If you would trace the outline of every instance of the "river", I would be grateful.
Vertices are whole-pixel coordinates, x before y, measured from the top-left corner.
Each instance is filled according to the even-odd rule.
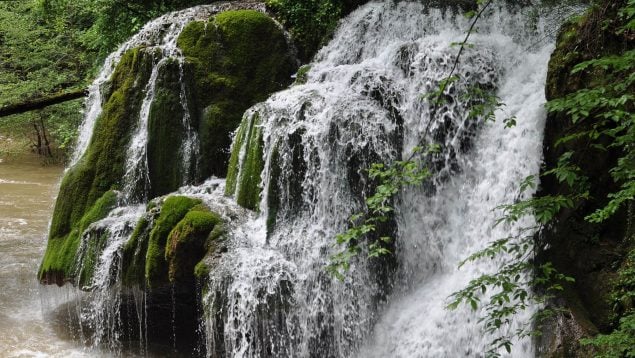
[[[56,325],[53,312],[44,311],[41,302],[43,288],[38,284],[36,276],[38,266],[46,246],[46,236],[60,177],[63,170],[62,166],[50,165],[42,165],[42,160],[34,156],[28,156],[17,159],[0,159],[0,357],[82,357],[87,355],[78,344],[63,336],[64,330]],[[47,288],[48,291],[61,290],[57,288]]]

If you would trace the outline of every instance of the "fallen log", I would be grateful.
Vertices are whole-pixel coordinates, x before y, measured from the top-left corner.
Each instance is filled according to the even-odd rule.
[[[88,91],[85,89],[75,91],[60,93],[44,97],[29,100],[19,103],[7,105],[0,107],[0,117],[3,117],[11,115],[18,114],[34,110],[42,109],[49,106],[80,98],[87,96]]]

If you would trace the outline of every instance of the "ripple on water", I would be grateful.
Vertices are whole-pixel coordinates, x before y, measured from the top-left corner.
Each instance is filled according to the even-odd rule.
[[[0,160],[0,326],[0,357],[92,357],[74,342],[60,338],[50,319],[43,313],[36,274],[38,266],[46,245],[46,235],[54,201],[57,184],[62,173],[62,166],[42,166],[38,157],[28,157],[18,160]]]

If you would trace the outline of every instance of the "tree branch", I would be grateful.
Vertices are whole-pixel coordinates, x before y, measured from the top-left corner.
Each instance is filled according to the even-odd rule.
[[[82,89],[69,92],[60,93],[44,97],[33,99],[18,103],[7,105],[0,108],[0,117],[3,117],[11,115],[18,114],[34,110],[42,109],[49,106],[73,100],[87,96],[88,92],[87,89]]]

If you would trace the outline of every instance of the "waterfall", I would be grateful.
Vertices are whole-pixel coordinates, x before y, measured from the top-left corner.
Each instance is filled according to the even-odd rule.
[[[445,103],[434,108],[422,98],[450,73],[458,48],[452,44],[462,40],[470,20],[416,3],[402,2],[372,2],[353,13],[341,25],[330,44],[323,48],[310,66],[307,82],[276,94],[248,111],[233,143],[238,154],[238,182],[253,169],[251,154],[259,136],[264,145],[260,215],[233,231],[229,252],[214,261],[205,303],[208,308],[206,323],[208,352],[223,352],[232,357],[286,356],[345,357],[453,357],[483,353],[493,338],[483,333],[478,323],[479,313],[470,310],[446,311],[447,297],[481,274],[492,272],[496,262],[475,263],[458,270],[458,262],[495,240],[509,235],[516,227],[495,227],[497,206],[517,200],[520,180],[539,172],[544,117],[544,88],[547,64],[553,46],[544,22],[527,23],[527,13],[500,5],[485,14],[461,59],[457,74],[464,80],[450,86]],[[338,282],[324,272],[333,250],[334,236],[347,228],[347,218],[361,208],[373,185],[364,172],[374,162],[388,163],[408,156],[429,127],[425,142],[438,144],[442,152],[428,158],[434,177],[422,188],[407,188],[399,194],[394,221],[397,230],[379,229],[396,236],[395,265],[388,259],[376,264],[361,257],[354,261],[344,282]],[[481,103],[478,98],[465,99],[470,86],[495,92],[505,104],[492,123],[470,117],[470,106]],[[514,357],[534,355],[529,338],[516,343]],[[517,116],[518,125],[506,129],[502,118]],[[233,192],[240,202],[243,190],[239,184]],[[533,308],[519,321],[526,324]],[[518,226],[532,225],[529,218]]]
[[[84,119],[80,127],[77,141],[70,165],[74,166],[85,153],[91,139],[95,123],[102,111],[103,89],[104,84],[110,79],[115,70],[116,66],[125,52],[130,49],[143,45],[152,44],[159,44],[165,54],[171,54],[175,49],[175,41],[183,27],[189,22],[198,19],[204,19],[218,11],[217,7],[201,6],[188,9],[181,12],[164,15],[148,23],[135,35],[107,57],[97,77],[89,87],[89,93],[85,105]],[[168,46],[161,46],[162,42]]]
[[[75,166],[87,152],[95,125],[102,112],[104,97],[108,90],[108,84],[119,62],[128,50],[141,47],[152,54],[152,70],[143,91],[143,99],[139,108],[137,122],[126,150],[125,173],[122,183],[122,190],[115,192],[117,197],[115,208],[104,218],[89,225],[83,232],[75,260],[76,280],[75,285],[90,292],[66,292],[64,299],[68,308],[68,319],[71,335],[83,343],[97,349],[120,355],[125,347],[120,340],[125,334],[139,340],[139,347],[132,347],[133,352],[148,354],[147,319],[147,295],[137,287],[127,288],[122,286],[122,249],[131,237],[136,224],[144,214],[149,198],[150,181],[147,155],[148,137],[148,122],[154,101],[158,78],[169,64],[177,63],[180,86],[179,96],[183,112],[181,120],[184,131],[184,138],[178,149],[182,165],[182,185],[191,182],[196,174],[197,164],[200,160],[198,135],[193,125],[188,105],[190,89],[186,85],[184,79],[184,57],[176,43],[179,35],[189,22],[208,20],[211,16],[232,9],[253,9],[264,13],[264,4],[247,1],[242,2],[220,2],[210,5],[202,5],[167,14],[149,22],[140,31],[107,57],[101,70],[94,82],[89,86],[89,94],[86,100],[84,118],[69,168]],[[129,322],[124,322],[123,315],[134,315],[129,321],[134,321],[139,327],[132,327]],[[122,302],[123,295],[132,295],[132,302]],[[90,282],[80,282],[87,273],[91,276]],[[207,192],[216,184],[201,185]],[[215,196],[215,204],[222,195]],[[189,195],[198,196],[196,190]],[[121,312],[131,309],[135,312]]]
[[[210,270],[201,290],[202,313],[200,330],[204,333],[204,352],[210,356],[247,357],[433,357],[480,356],[492,338],[483,334],[478,322],[480,311],[444,309],[449,295],[480,274],[492,272],[497,262],[480,262],[459,269],[457,263],[495,239],[506,236],[519,227],[494,227],[497,206],[517,200],[519,181],[538,172],[541,164],[544,92],[547,63],[553,47],[546,20],[527,21],[527,13],[498,4],[485,14],[461,57],[457,74],[463,80],[450,84],[443,104],[431,104],[424,99],[450,72],[459,49],[452,44],[462,40],[471,20],[418,2],[369,2],[342,21],[331,42],[315,56],[305,82],[278,93],[247,110],[234,138],[228,180],[211,178],[201,185],[188,185],[201,158],[188,107],[188,90],[181,80],[180,97],[186,138],[180,145],[185,184],[175,194],[197,198],[226,221],[226,238],[220,250],[204,259]],[[124,51],[144,44],[158,48],[127,153],[125,182],[117,197],[118,207],[84,231],[79,251],[80,271],[94,242],[100,244],[89,299],[83,299],[78,310],[91,328],[92,343],[119,352],[121,330],[135,330],[142,354],[148,353],[146,293],[133,288],[132,313],[138,327],[121,326],[121,253],[140,217],[153,221],[151,209],[145,215],[146,203],[161,201],[148,195],[147,126],[160,69],[175,60],[183,80],[182,56],[174,41],[187,22],[205,18],[231,6],[223,3],[180,11],[154,20],[111,55],[90,90],[84,122],[72,164],[77,163],[86,150],[102,105],[103,89]],[[434,176],[422,187],[406,188],[398,194],[394,215],[372,235],[395,237],[394,256],[367,260],[367,247],[354,259],[344,281],[335,280],[325,269],[337,249],[334,237],[348,228],[348,217],[361,210],[377,184],[366,173],[372,163],[388,163],[408,157],[421,140],[439,147],[441,151],[425,158]],[[467,94],[474,87],[498,94],[504,104],[493,122],[471,116],[470,109],[484,100]],[[515,342],[514,357],[534,356],[530,340]],[[517,116],[517,125],[507,129],[502,118]],[[533,309],[518,319],[526,324]],[[518,226],[531,225],[529,218]],[[247,2],[259,10],[263,6]]]

